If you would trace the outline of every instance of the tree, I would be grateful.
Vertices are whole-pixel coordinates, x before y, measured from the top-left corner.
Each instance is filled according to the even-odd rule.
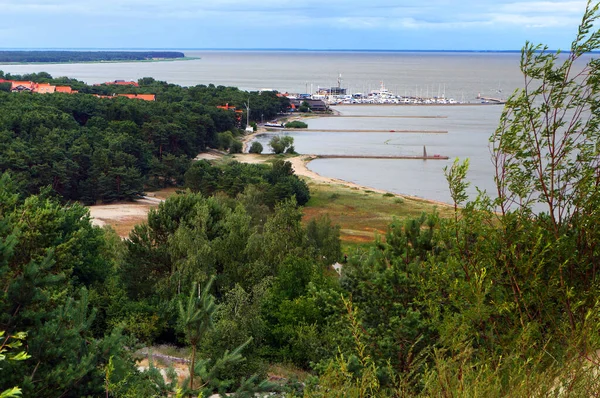
[[[233,140],[232,141],[229,149],[229,153],[232,154],[242,153],[243,146],[242,142],[236,139],[235,139]]]
[[[263,150],[263,147],[261,143],[257,141],[254,141],[251,146],[249,150],[249,153],[261,154]]]
[[[196,289],[192,289],[189,297],[185,306],[180,300],[179,307],[179,319],[185,334],[187,340],[192,347],[192,354],[190,369],[190,390],[194,391],[194,374],[196,357],[196,353],[199,343],[206,333],[214,327],[213,320],[213,315],[217,307],[215,303],[214,298],[209,292],[215,277],[213,277],[207,283],[199,296],[197,296]],[[192,396],[190,391],[190,397]]]
[[[307,101],[303,101],[299,107],[298,110],[300,112],[311,112],[311,108],[309,103]]]
[[[282,136],[275,136],[270,140],[269,145],[272,149],[275,154],[281,154],[283,153],[292,146],[294,141],[293,137],[286,135]]]
[[[22,346],[22,341],[25,340],[27,334],[24,332],[18,332],[13,335],[9,335],[5,336],[5,331],[0,331],[0,362],[5,360],[16,361],[21,361],[30,357],[24,350],[17,353],[12,353],[8,358],[6,353]],[[0,398],[13,398],[21,395],[21,389],[17,387],[13,387],[2,392],[0,392]]]

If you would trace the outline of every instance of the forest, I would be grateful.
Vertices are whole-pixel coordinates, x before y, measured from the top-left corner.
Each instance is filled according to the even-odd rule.
[[[581,60],[581,56],[600,47],[600,32],[591,30],[600,13],[598,6],[589,6],[567,57],[529,43],[523,49],[521,65],[525,86],[509,98],[496,131],[490,138],[497,190],[493,196],[481,191],[475,200],[468,199],[468,161],[456,162],[445,171],[454,206],[453,216],[442,218],[435,212],[392,222],[385,235],[343,257],[339,228],[326,217],[302,221],[303,204],[311,194],[281,154],[270,166],[192,162],[180,142],[185,139],[197,150],[215,142],[220,132],[235,128],[235,121],[214,106],[217,96],[234,104],[250,95],[231,88],[211,87],[179,88],[145,79],[139,90],[162,87],[157,103],[94,99],[83,94],[51,97],[3,93],[2,144],[3,173],[0,179],[0,388],[2,397],[206,397],[217,393],[250,398],[267,392],[287,397],[528,396],[595,396],[600,389],[598,374],[600,338],[599,284],[600,226],[597,217],[600,197],[599,62]],[[108,184],[121,166],[145,176],[138,189],[165,181],[137,168],[140,154],[161,160],[161,150],[188,162],[170,182],[182,185],[181,193],[168,198],[123,240],[111,229],[91,226],[88,210],[70,194],[82,191],[31,172],[26,153],[40,144],[50,170],[71,170],[52,161],[56,146],[56,160],[69,161],[64,152],[86,137],[90,153],[113,162],[104,171]],[[138,368],[141,352],[166,344],[188,361],[180,383],[175,369]],[[162,120],[144,130],[154,117],[183,127],[185,117],[197,117],[204,129],[160,141],[174,130]],[[291,369],[289,377],[268,380],[275,367]],[[339,274],[330,267],[337,261],[343,264]]]
[[[164,51],[72,51],[50,50],[33,50],[29,51],[21,50],[15,51],[3,50],[0,53],[0,63],[67,63],[72,62],[133,61],[138,61],[160,59],[170,59],[185,58],[184,54],[180,52]]]
[[[67,84],[78,90],[80,94],[63,94],[41,95],[33,93],[13,93],[0,91],[0,105],[3,111],[0,116],[0,172],[10,170],[19,192],[25,194],[37,193],[42,187],[51,186],[53,191],[65,200],[75,200],[88,204],[135,199],[143,193],[144,189],[183,185],[184,177],[194,156],[208,148],[220,148],[224,150],[240,150],[239,137],[246,117],[236,117],[236,112],[216,108],[227,103],[241,107],[249,98],[252,103],[251,118],[255,120],[263,115],[269,118],[274,117],[287,109],[288,101],[271,92],[247,93],[231,87],[199,86],[187,88],[147,78],[140,79],[140,87],[124,87],[109,85],[89,86],[69,78],[55,78],[44,72],[23,76],[3,75],[6,79]],[[110,95],[117,93],[156,93],[157,101],[151,102],[125,98],[99,98],[89,94]]]

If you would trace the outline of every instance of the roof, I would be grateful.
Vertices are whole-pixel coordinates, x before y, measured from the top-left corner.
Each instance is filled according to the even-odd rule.
[[[68,86],[56,86],[56,92],[69,93],[73,93],[78,91],[76,91],[72,90],[72,88]]]
[[[145,100],[148,101],[155,101],[155,94],[136,94],[138,95],[134,98]]]
[[[38,83],[40,84],[35,84],[33,91],[37,93],[43,94],[48,93],[54,93],[57,87],[48,83]]]
[[[11,91],[12,90],[14,90],[20,87],[25,89],[32,90],[33,88],[34,83],[30,81],[12,81]]]
[[[132,99],[139,99],[149,101],[155,101],[155,94],[118,94],[115,96],[122,97],[126,97]]]

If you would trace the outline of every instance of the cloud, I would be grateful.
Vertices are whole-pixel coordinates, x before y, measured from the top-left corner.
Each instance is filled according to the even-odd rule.
[[[252,38],[252,47],[267,47],[279,37],[294,46],[303,31],[313,39],[307,44],[297,44],[302,47],[320,45],[332,35],[352,36],[357,43],[364,37],[369,37],[374,46],[378,46],[389,37],[406,37],[438,43],[442,35],[466,42],[473,36],[485,43],[499,37],[506,42],[510,37],[521,34],[514,42],[521,42],[539,33],[556,37],[569,36],[564,32],[574,30],[579,23],[586,4],[586,0],[431,0],[419,2],[411,0],[160,0],[0,0],[0,7],[5,17],[4,27],[20,32],[21,44],[14,45],[34,46],[45,41],[52,46],[61,46],[63,41],[96,42],[109,47],[115,41],[108,38],[122,37],[121,42],[150,47],[158,43],[190,43],[194,45],[210,47]],[[78,32],[75,38],[56,27],[58,23]],[[31,23],[31,28],[24,27],[22,22]]]

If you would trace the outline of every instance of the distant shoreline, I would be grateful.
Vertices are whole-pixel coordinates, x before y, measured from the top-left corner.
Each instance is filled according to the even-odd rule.
[[[8,62],[0,63],[0,65],[59,65],[82,64],[103,64],[126,63],[144,63],[167,62],[185,61],[198,60],[202,57],[182,57],[184,58],[162,59],[138,60],[125,60],[103,61],[85,61],[77,62],[79,61],[59,62]]]
[[[183,51],[196,51],[251,52],[321,52],[325,53],[329,52],[334,53],[443,53],[450,54],[454,53],[458,54],[462,53],[477,54],[521,54],[522,49],[508,50],[463,49],[450,50],[436,49],[427,50],[419,49],[334,49],[286,48],[226,48],[210,47],[208,48],[111,48],[37,48],[33,49],[17,48],[0,48],[0,51]],[[554,53],[560,51],[555,49],[550,49],[543,52]],[[600,54],[600,51],[593,51],[589,54]],[[567,51],[559,50],[567,54]]]

